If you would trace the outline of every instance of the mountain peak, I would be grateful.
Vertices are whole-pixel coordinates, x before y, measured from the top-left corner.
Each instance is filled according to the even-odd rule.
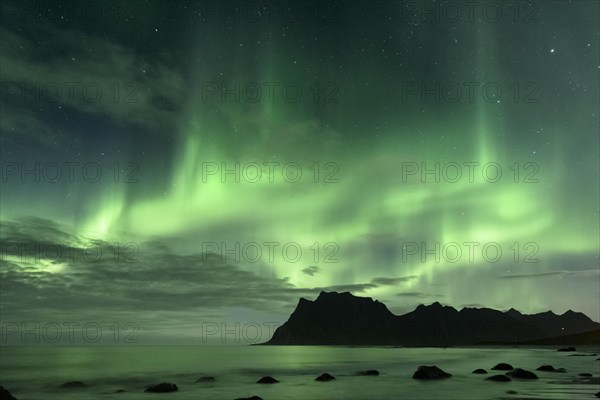
[[[315,301],[315,303],[331,303],[350,304],[363,303],[361,304],[372,303],[379,303],[378,301],[374,301],[371,297],[364,297],[356,296],[351,293],[347,291],[343,292],[331,292],[321,291],[319,295]]]
[[[442,304],[437,301],[434,302],[429,305],[421,304],[418,306],[417,306],[416,310],[441,310],[447,308],[452,308],[454,307],[447,306],[443,306]]]
[[[540,315],[554,316],[558,315],[556,314],[551,310],[549,310],[545,312],[540,313],[542,314]]]
[[[329,298],[342,297],[346,297],[348,298],[353,297],[357,297],[348,292],[349,291],[343,292],[339,292],[333,291],[331,292],[321,291],[317,299]]]
[[[564,313],[561,315],[575,315],[579,314],[575,312],[570,309],[568,310]]]

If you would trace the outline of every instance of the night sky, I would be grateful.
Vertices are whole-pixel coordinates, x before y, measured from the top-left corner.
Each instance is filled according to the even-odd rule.
[[[300,297],[315,298],[321,290],[349,291],[385,302],[394,313],[406,313],[419,304],[436,301],[456,307],[515,308],[523,312],[578,310],[600,321],[599,213],[600,2],[582,1],[510,1],[251,2],[183,1],[3,2],[0,33],[1,125],[1,318],[3,323],[85,321],[136,323],[140,342],[172,343],[172,339],[198,340],[202,324],[284,322]]]

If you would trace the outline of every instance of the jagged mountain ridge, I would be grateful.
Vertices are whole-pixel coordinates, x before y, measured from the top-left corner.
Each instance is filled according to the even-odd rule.
[[[301,298],[296,308],[286,323],[276,329],[272,338],[265,344],[278,345],[382,345],[429,346],[470,345],[482,343],[509,343],[533,341],[562,335],[575,334],[600,329],[600,324],[581,313],[570,311],[560,315],[549,312],[530,315],[523,314],[513,309],[504,312],[488,308],[464,308],[460,310],[436,302],[428,306],[420,305],[413,311],[403,315],[395,315],[382,303],[369,297],[357,297],[350,293],[322,292],[314,302]]]

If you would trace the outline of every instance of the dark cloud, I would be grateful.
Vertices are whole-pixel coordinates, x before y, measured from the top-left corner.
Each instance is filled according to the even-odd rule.
[[[319,272],[320,272],[320,268],[317,266],[310,266],[308,267],[303,269],[302,272],[307,275],[312,276],[313,276]]]
[[[395,277],[378,277],[367,283],[345,284],[308,288],[301,288],[291,285],[287,279],[278,279],[254,270],[248,271],[235,264],[229,264],[214,254],[179,254],[166,243],[158,240],[139,242],[137,251],[128,258],[121,254],[115,259],[114,244],[70,233],[68,228],[49,220],[37,218],[23,218],[16,221],[2,221],[0,236],[2,243],[2,267],[0,271],[2,291],[2,311],[5,318],[36,318],[53,316],[62,318],[88,315],[91,311],[99,315],[129,315],[144,319],[151,315],[170,313],[193,315],[217,313],[220,309],[243,308],[276,312],[297,302],[298,297],[311,297],[322,291],[362,293],[380,286],[393,285],[415,279],[417,276]],[[43,248],[58,250],[63,255],[49,258]],[[319,272],[319,267],[311,266],[304,269],[304,273],[311,276]],[[134,248],[128,247],[126,253],[132,252]]]
[[[346,292],[361,293],[366,291],[384,286],[392,286],[418,278],[415,274],[410,276],[400,277],[377,277],[371,280],[371,282],[367,283],[347,284],[335,285],[310,289],[309,292],[314,293],[319,293],[320,291],[335,292]]]
[[[43,110],[50,107],[64,112],[69,110],[91,116],[109,116],[113,122],[119,125],[141,127],[156,134],[172,129],[183,106],[186,85],[181,71],[171,63],[168,57],[155,57],[150,59],[134,49],[99,36],[85,36],[78,32],[45,23],[24,25],[17,29],[4,27],[0,30],[3,45],[0,66],[3,73],[3,82],[2,133],[11,136],[29,137],[45,144],[53,144],[52,138],[57,135],[56,129],[52,129],[53,118]],[[38,44],[52,40],[54,48],[51,52]]]
[[[149,321],[149,328],[158,326],[152,323],[154,315],[170,315],[169,320],[199,319],[201,315],[210,315],[236,308],[250,309],[273,313],[278,313],[296,303],[299,297],[313,297],[322,291],[362,293],[382,286],[394,285],[417,278],[416,276],[374,278],[371,282],[302,288],[291,285],[286,278],[280,279],[256,269],[248,271],[235,264],[230,264],[213,254],[182,254],[175,251],[165,242],[158,240],[145,241],[134,245],[126,244],[125,251],[116,257],[113,243],[70,233],[68,228],[49,220],[37,218],[24,218],[14,221],[2,221],[0,235],[2,246],[1,293],[3,317],[9,319],[82,318],[92,312],[96,315],[112,315],[129,316]],[[42,248],[58,249],[63,256],[49,258]],[[312,276],[321,270],[316,266],[304,268],[303,273]]]
[[[107,313],[124,312],[148,312],[210,310],[232,307],[246,307],[273,311],[283,304],[295,303],[298,297],[314,291],[295,288],[285,280],[260,275],[221,261],[220,257],[203,254],[179,254],[162,242],[144,242],[139,244],[139,251],[130,260],[123,257],[116,261],[112,243],[95,240],[91,249],[101,249],[102,255],[90,249],[86,259],[83,252],[85,238],[70,234],[51,221],[40,219],[26,219],[15,222],[2,221],[2,262],[1,275],[3,317],[22,316],[24,311],[41,315],[48,313],[63,314],[103,310]],[[70,255],[59,259],[47,260],[45,254],[34,249],[52,245],[59,249],[71,249]],[[29,250],[23,255],[14,249],[17,244]],[[50,241],[52,236],[59,240]]]
[[[571,270],[553,271],[536,273],[528,274],[514,274],[497,276],[498,279],[528,279],[543,278],[555,276],[562,277],[581,275],[586,276],[592,276],[600,274],[600,270],[596,269],[592,269],[588,270]]]
[[[315,288],[309,290],[310,293],[320,293],[321,291],[330,292],[345,292],[360,293],[372,289],[379,287],[374,284],[370,283],[366,283],[362,284],[360,283],[358,284],[349,284],[335,285],[323,287],[319,287]]]
[[[396,285],[400,283],[407,282],[414,279],[416,279],[420,276],[414,275],[409,275],[411,276],[397,277],[392,278],[386,277],[378,277],[373,279],[371,283],[382,286],[392,286]]]
[[[444,295],[442,294],[433,294],[421,292],[403,292],[401,293],[397,293],[396,296],[402,297],[423,298],[433,297],[435,298],[444,297]]]

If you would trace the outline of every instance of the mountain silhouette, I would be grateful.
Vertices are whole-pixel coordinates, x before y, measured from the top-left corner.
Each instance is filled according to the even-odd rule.
[[[414,311],[399,316],[395,315],[382,303],[369,297],[357,297],[348,292],[321,292],[315,302],[301,298],[296,308],[286,323],[276,329],[271,339],[264,344],[275,345],[379,345],[434,346],[469,345],[488,343],[522,343],[598,330],[600,325],[583,314],[570,311],[560,315],[549,312],[527,315],[513,309],[505,312],[487,308],[464,308],[460,310],[436,302],[430,305],[419,305]]]

